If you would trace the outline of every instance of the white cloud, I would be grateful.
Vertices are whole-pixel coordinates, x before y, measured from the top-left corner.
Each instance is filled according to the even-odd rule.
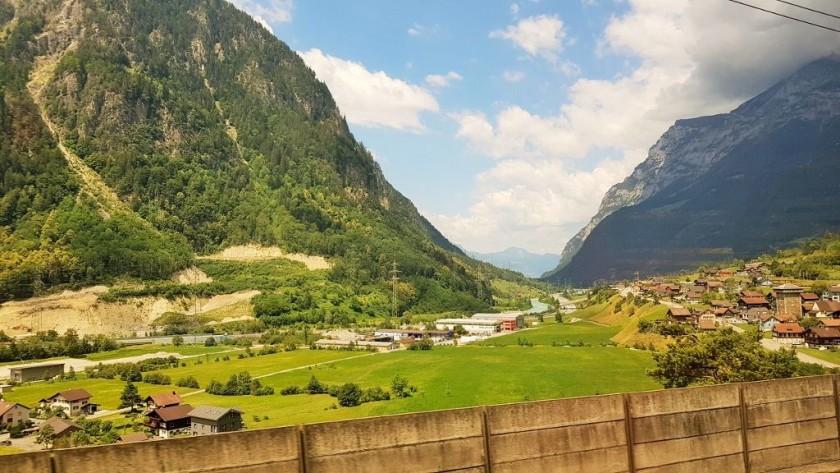
[[[514,83],[520,82],[525,78],[525,74],[520,71],[504,71],[502,75],[502,79],[507,82]]]
[[[516,105],[507,106],[491,117],[470,110],[449,114],[458,124],[457,133],[475,152],[496,160],[494,166],[476,180],[475,202],[467,214],[451,216],[429,215],[430,220],[455,241],[478,251],[497,251],[516,244],[537,251],[560,251],[566,242],[596,212],[602,196],[609,187],[625,178],[636,164],[645,159],[647,151],[676,119],[727,112],[812,60],[840,51],[840,35],[816,29],[727,2],[700,2],[688,0],[628,0],[628,12],[611,20],[604,32],[599,51],[608,60],[621,60],[639,66],[609,81],[580,77],[570,88],[568,100],[553,114],[536,114]],[[515,27],[491,35],[511,40],[531,55],[556,59],[563,46],[562,25],[558,35],[537,35],[534,28],[519,28],[528,18]],[[798,13],[772,0],[754,0],[753,4],[785,13]],[[831,10],[832,0],[816,0],[808,6]]]
[[[490,33],[489,37],[509,40],[532,56],[539,57],[554,62],[563,48],[563,41],[566,35],[562,20],[556,16],[541,15],[522,19],[515,25],[510,25],[504,30],[497,30]]]
[[[327,55],[317,48],[308,51],[299,53],[308,66],[314,70],[318,78],[326,83],[340,108],[350,123],[370,127],[387,127],[414,132],[421,132],[425,130],[420,118],[422,112],[438,112],[439,106],[435,98],[425,88],[390,77],[382,71],[372,72],[366,69],[362,64]]]
[[[518,4],[513,2],[510,6],[510,14],[513,18],[514,17],[518,16],[520,8]]]
[[[251,15],[257,21],[267,28],[269,31],[273,31],[269,24],[272,23],[287,23],[292,21],[293,0],[270,0],[266,1],[252,0],[227,0],[239,9]]]
[[[418,23],[414,23],[406,32],[411,36],[434,36],[439,34],[440,26],[436,24],[431,26],[423,25]]]
[[[428,85],[435,87],[446,87],[450,85],[454,81],[459,81],[464,80],[462,76],[456,72],[451,71],[446,74],[442,75],[433,74],[425,76],[425,80]]]

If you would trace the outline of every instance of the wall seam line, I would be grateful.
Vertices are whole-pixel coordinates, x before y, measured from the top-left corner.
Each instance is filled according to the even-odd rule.
[[[746,403],[743,385],[739,385],[738,391],[739,395],[740,412],[742,432],[741,431],[742,439],[744,469],[745,473],[750,473],[751,471],[749,456],[748,435],[748,428],[746,407]]]
[[[630,407],[630,399],[629,395],[625,393],[623,396],[623,402],[625,425],[625,432],[627,449],[628,459],[628,471],[631,473],[636,473],[634,454],[634,441],[631,410]]]

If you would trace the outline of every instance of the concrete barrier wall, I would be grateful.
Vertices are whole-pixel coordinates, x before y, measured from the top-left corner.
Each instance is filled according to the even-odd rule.
[[[158,441],[32,453],[0,457],[0,471],[20,473],[76,473],[93,471],[258,473],[431,472],[493,473],[588,472],[606,473],[759,472],[816,473],[840,471],[839,403],[840,376],[816,377],[533,402],[411,414]]]

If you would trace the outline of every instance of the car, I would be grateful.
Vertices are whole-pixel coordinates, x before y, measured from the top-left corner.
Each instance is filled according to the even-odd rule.
[[[0,446],[11,446],[12,444],[11,440],[2,440],[4,441],[0,441]]]

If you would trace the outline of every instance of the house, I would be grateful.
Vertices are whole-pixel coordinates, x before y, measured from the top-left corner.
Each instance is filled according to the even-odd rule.
[[[180,396],[174,391],[169,392],[153,394],[145,398],[144,401],[149,411],[165,407],[176,406],[180,404],[182,400]]]
[[[820,298],[816,293],[810,292],[803,292],[801,295],[801,301],[803,304],[809,302],[814,302],[820,299]]]
[[[762,296],[763,297],[740,297],[739,302],[739,306],[744,309],[763,308],[770,309],[770,302],[766,298]]]
[[[763,332],[771,331],[776,324],[782,323],[782,321],[777,315],[768,313],[759,317],[759,330]]]
[[[729,317],[734,317],[738,314],[731,308],[727,307],[720,307],[713,310],[716,317],[726,318]]]
[[[153,435],[162,438],[170,438],[176,434],[189,431],[191,426],[191,420],[190,413],[194,410],[192,406],[188,404],[157,408],[151,411],[146,414],[145,426],[152,431]]]
[[[814,315],[819,318],[840,318],[840,302],[832,300],[820,300],[815,302],[809,313]]]
[[[832,328],[836,328],[840,329],[840,319],[824,318],[826,319],[822,319],[816,324],[818,325],[815,326],[828,328],[828,327]]]
[[[731,269],[720,269],[716,271],[717,278],[718,277],[725,279],[730,278],[734,275],[734,271]]]
[[[367,349],[379,351],[381,352],[393,350],[397,347],[397,343],[391,339],[387,340],[344,340],[322,339],[315,342],[316,347],[324,349]]]
[[[706,312],[699,315],[697,322],[697,328],[704,331],[711,331],[716,330],[716,315],[712,312]]]
[[[78,388],[60,392],[40,401],[41,407],[49,407],[55,409],[61,409],[67,416],[72,417],[82,414],[91,414],[97,411],[99,404],[90,403],[91,394],[83,388]]]
[[[696,320],[692,313],[690,309],[682,307],[670,307],[667,313],[667,319],[672,322],[681,323],[688,323],[693,324]]]
[[[702,297],[702,292],[699,292],[694,290],[690,290],[685,293],[684,297],[686,301],[695,303],[699,303],[701,301]]]
[[[731,308],[735,306],[733,302],[725,300],[712,300],[711,299],[710,304],[713,308]]]
[[[794,322],[792,323],[786,322],[784,323],[776,323],[772,330],[773,331],[772,335],[779,343],[796,345],[801,344],[804,340],[805,329],[798,323]]]
[[[191,419],[191,432],[193,436],[236,431],[243,429],[242,416],[243,412],[237,408],[227,408],[211,406],[199,406],[191,411],[189,415]]]
[[[31,409],[19,403],[13,402],[7,402],[0,400],[0,427],[9,427],[21,423],[25,423],[29,421],[29,413]]]
[[[724,290],[724,283],[721,281],[708,281],[707,286],[707,290],[710,292],[715,292],[722,293]]]
[[[769,308],[763,307],[756,307],[741,312],[741,317],[742,319],[752,323],[760,321],[762,317],[769,315],[771,312]]]
[[[822,299],[835,301],[840,302],[840,285],[834,285],[836,286],[831,286],[825,290],[822,294]]]
[[[815,347],[834,346],[840,344],[840,328],[830,327],[814,327],[806,331],[804,338],[805,342],[808,347]]]
[[[21,365],[10,367],[9,372],[10,381],[14,383],[21,383],[30,381],[51,379],[64,374],[64,363],[38,363],[34,364]]]
[[[81,426],[67,419],[57,416],[53,416],[46,420],[39,426],[39,430],[43,430],[47,426],[51,426],[53,430],[52,436],[54,439],[68,436],[74,432],[83,430]]]

